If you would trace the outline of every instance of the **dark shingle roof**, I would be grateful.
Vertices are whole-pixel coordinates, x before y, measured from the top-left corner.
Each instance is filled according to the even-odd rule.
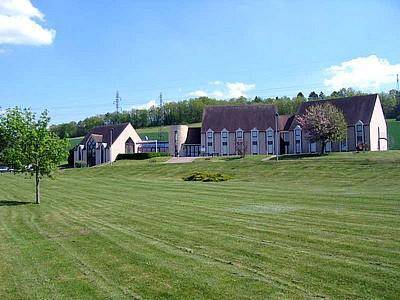
[[[377,94],[369,94],[371,95],[366,95],[349,97],[343,98],[322,100],[305,102],[301,104],[298,110],[297,115],[303,115],[308,107],[325,103],[330,103],[336,107],[343,112],[345,118],[348,125],[355,125],[360,119],[365,125],[369,124],[371,119],[377,97]],[[291,125],[291,130],[298,124],[296,120],[294,120]]]
[[[96,142],[98,142],[107,143],[109,147],[110,145],[110,138],[111,138],[110,134],[111,130],[113,130],[112,139],[113,137],[112,144],[111,142],[112,145],[122,132],[130,123],[123,123],[121,124],[117,124],[107,125],[95,127],[88,133],[80,143],[80,145],[85,145],[88,139],[93,135]]]
[[[276,106],[272,105],[240,105],[238,106],[210,106],[205,108],[203,112],[202,127],[202,132],[206,132],[210,127],[213,131],[220,132],[225,128],[231,132],[235,131],[240,128],[245,131],[250,131],[254,128],[261,130],[265,130],[270,127],[275,128],[275,114],[277,110]]]
[[[185,141],[185,144],[201,144],[201,128],[199,127],[189,127],[188,130],[187,137]]]
[[[293,115],[280,115],[279,118],[279,123],[278,128],[279,126],[279,131],[287,131],[289,130],[295,116]]]

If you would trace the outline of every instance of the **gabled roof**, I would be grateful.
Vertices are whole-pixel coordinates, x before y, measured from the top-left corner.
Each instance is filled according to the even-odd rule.
[[[201,144],[201,128],[199,127],[189,127],[188,130],[187,137],[184,144],[195,144],[193,145]]]
[[[209,129],[220,133],[225,127],[228,131],[233,132],[240,128],[244,131],[248,132],[255,128],[259,130],[265,130],[270,127],[275,128],[275,114],[277,110],[276,105],[247,105],[231,106],[206,106],[203,112],[202,127],[201,131],[204,133]]]
[[[371,95],[366,95],[349,97],[343,98],[314,101],[305,102],[301,104],[297,112],[297,115],[303,115],[308,107],[315,105],[319,105],[325,103],[329,103],[335,106],[342,111],[347,123],[349,126],[354,125],[360,120],[366,125],[369,124],[371,119],[377,97],[377,94],[369,94]],[[292,129],[298,124],[295,119],[292,123],[290,128]]]
[[[107,143],[110,147],[111,131],[112,129],[112,140],[111,144],[113,144],[115,141],[123,131],[130,123],[128,122],[129,123],[115,124],[107,125],[95,127],[87,134],[86,135],[80,143],[80,145],[85,145],[91,136],[93,136],[95,141],[99,143]]]
[[[287,131],[289,130],[292,123],[295,117],[295,115],[281,115],[279,116],[278,127],[279,131]]]

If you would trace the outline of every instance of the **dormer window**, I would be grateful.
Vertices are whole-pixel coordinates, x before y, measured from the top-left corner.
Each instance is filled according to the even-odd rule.
[[[238,129],[236,132],[236,136],[237,140],[239,140],[243,139],[243,130],[242,129]]]
[[[267,154],[274,154],[274,130],[272,128],[268,128],[266,132],[266,140]]]
[[[259,154],[259,132],[255,127],[251,132],[251,138],[252,150],[252,154]]]
[[[229,132],[225,129],[224,128],[221,132],[221,154],[224,155],[228,155],[229,153],[229,146],[228,142]]]

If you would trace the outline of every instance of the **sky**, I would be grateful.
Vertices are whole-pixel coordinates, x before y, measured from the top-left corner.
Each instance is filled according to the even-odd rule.
[[[48,109],[54,123],[77,121],[91,115],[113,111],[115,94],[119,91],[122,109],[145,108],[157,103],[161,91],[165,101],[177,101],[191,97],[206,96],[227,99],[234,97],[272,97],[286,95],[292,97],[301,91],[307,96],[312,90],[328,93],[343,87],[351,87],[368,92],[385,91],[396,87],[396,74],[400,74],[400,0],[287,1],[191,0],[183,1],[161,0],[99,0],[93,1],[71,0],[0,0],[0,111],[13,106],[30,107],[37,112]]]

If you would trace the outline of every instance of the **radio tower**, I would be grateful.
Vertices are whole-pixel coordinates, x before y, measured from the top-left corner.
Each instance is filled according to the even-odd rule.
[[[119,94],[118,90],[116,93],[116,97],[113,103],[116,105],[116,113],[118,114],[120,110],[120,103],[121,99],[119,95]]]
[[[162,138],[162,128],[164,124],[164,116],[163,101],[162,92],[160,92],[159,99],[160,115],[160,119],[159,136],[159,140],[163,139]]]

